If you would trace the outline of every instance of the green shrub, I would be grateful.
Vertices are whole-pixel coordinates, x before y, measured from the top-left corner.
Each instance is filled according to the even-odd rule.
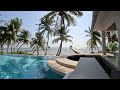
[[[114,42],[109,42],[107,45],[107,51],[113,51],[111,52],[118,50],[118,47],[117,42],[112,43]]]
[[[0,54],[3,54],[5,52],[0,51]]]
[[[12,52],[12,54],[27,54],[29,53],[22,51],[18,51],[20,52]],[[9,54],[11,54],[10,51]]]

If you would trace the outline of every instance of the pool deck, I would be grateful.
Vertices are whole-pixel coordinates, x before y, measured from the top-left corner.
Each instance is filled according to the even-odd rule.
[[[97,61],[95,58],[91,57],[87,58],[89,57],[81,57],[79,60],[78,64],[73,72],[72,72],[68,74],[66,74],[68,75],[63,78],[65,79],[110,79],[110,78],[105,71]]]
[[[72,71],[74,71],[74,70],[77,65],[78,61],[69,60],[66,58],[56,58],[52,60],[48,60],[48,67],[55,72],[63,76],[64,76],[68,73]]]
[[[53,70],[55,72],[63,76],[66,76],[66,75],[69,76],[68,74],[72,73],[77,70],[76,69],[79,65],[78,63],[83,62],[79,60],[79,61],[73,61],[73,60],[67,59],[67,55],[63,55],[57,58],[54,58],[54,60],[48,60],[48,65],[50,69]],[[95,72],[94,73],[96,73],[95,75],[99,75],[95,77],[96,79],[109,79],[109,76],[108,77],[104,70],[101,69],[102,67],[100,67],[97,62],[94,63],[95,65],[94,65],[95,67],[94,68],[99,67],[99,68],[96,69],[94,70]],[[83,58],[83,61],[85,59],[87,63],[88,62],[89,63],[88,59],[91,61],[94,59],[90,60],[90,58],[87,57],[91,57],[92,58],[92,57],[101,56],[101,57],[108,57],[111,58],[112,57],[113,59],[114,55],[113,54],[107,53],[106,55],[102,55],[102,53],[92,53],[92,54],[83,53],[83,54],[77,54],[77,55],[81,55],[81,56],[87,56],[86,58]],[[94,77],[91,76],[86,76],[86,77],[81,76],[79,77],[79,73],[78,76],[75,76],[74,78],[76,77],[77,79],[81,79],[82,78],[83,79],[87,78],[87,79],[94,79]],[[91,65],[88,65],[88,69],[92,70],[93,69],[92,64]],[[82,67],[85,67],[85,65],[81,65]],[[71,76],[71,78],[70,79],[72,79],[73,77]],[[98,72],[100,71],[101,73]],[[101,77],[100,74],[102,75]],[[92,68],[92,69],[89,68]],[[87,58],[87,60],[86,59]],[[98,71],[97,70],[98,69]],[[95,76],[93,75],[93,76]],[[76,54],[75,54],[76,55]],[[97,63],[97,64],[96,63]],[[87,64],[86,65],[87,65]],[[96,66],[97,65],[97,66]],[[102,71],[102,72],[101,72]],[[81,72],[82,73],[82,72]],[[102,77],[103,76],[103,77]]]

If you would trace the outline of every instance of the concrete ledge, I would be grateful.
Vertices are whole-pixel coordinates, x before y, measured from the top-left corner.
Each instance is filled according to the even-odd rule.
[[[108,58],[104,56],[101,56],[101,57],[104,61],[110,65],[111,65],[111,67],[118,71],[120,71],[120,65],[118,63],[115,59],[116,58]]]
[[[73,71],[72,71],[68,73],[62,78],[64,79],[68,79],[70,75]]]
[[[69,74],[68,75],[67,77],[66,75],[67,79],[109,79],[110,79],[110,78],[105,71],[98,62],[95,58],[89,57],[83,57],[82,59],[81,57],[74,71]]]
[[[74,70],[74,69],[63,66],[57,63],[56,60],[48,60],[48,67],[53,71],[60,75],[64,76],[68,73]]]
[[[77,67],[78,61],[68,60],[70,59],[64,58],[55,58],[57,63],[61,65],[66,67],[75,69],[76,65]]]

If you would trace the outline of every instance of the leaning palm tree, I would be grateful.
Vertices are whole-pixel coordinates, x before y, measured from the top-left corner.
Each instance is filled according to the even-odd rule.
[[[47,40],[48,38],[46,47],[45,56],[47,54],[47,50],[49,41],[50,34],[52,37],[53,31],[52,25],[53,23],[54,22],[52,18],[47,17],[43,17],[42,19],[41,17],[40,30],[39,30],[43,35],[46,31],[47,35]]]
[[[92,53],[94,48],[95,50],[97,48],[99,52],[98,44],[97,46],[98,42],[101,46],[101,42],[100,38],[101,36],[99,32],[95,31],[93,32],[90,28],[91,27],[87,27],[90,29],[89,30],[85,30],[85,32],[88,34],[86,36],[91,38],[86,42],[88,43],[86,43],[91,50]]]
[[[51,17],[55,19],[56,19],[56,24],[57,26],[61,25],[62,28],[65,24],[66,21],[67,23],[67,25],[65,26],[75,25],[75,20],[74,16],[75,16],[79,17],[83,15],[84,14],[80,11],[52,11],[48,13],[45,17]]]
[[[19,43],[23,42],[22,43],[18,49],[17,52],[18,52],[22,45],[23,46],[24,44],[29,45],[30,43],[30,39],[29,41],[30,36],[31,36],[29,31],[25,30],[23,30],[19,36],[18,34],[18,43],[21,42]]]
[[[70,30],[66,30],[67,28],[64,29],[62,28],[63,29],[59,28],[54,32],[54,36],[57,36],[57,38],[53,40],[52,44],[53,43],[58,43],[60,40],[60,45],[57,52],[56,56],[59,56],[61,53],[62,47],[62,43],[64,42],[68,42],[66,41],[72,42],[72,40],[68,38],[74,38],[72,36],[68,35],[67,35],[69,31]]]
[[[39,55],[39,48],[42,48],[44,51],[45,46],[45,42],[44,38],[40,32],[37,32],[35,35],[36,38],[32,38],[31,45],[31,46],[34,50],[33,55],[36,50],[37,50],[37,55]]]

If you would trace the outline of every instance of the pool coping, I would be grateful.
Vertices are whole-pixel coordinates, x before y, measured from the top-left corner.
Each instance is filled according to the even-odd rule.
[[[62,65],[57,62],[56,63],[56,59],[52,59],[47,62],[48,63],[48,67],[53,71],[58,74],[64,76],[69,72],[73,71],[74,69],[75,68],[71,68],[66,66],[62,64]],[[72,61],[72,60],[71,59],[71,61]],[[51,63],[52,63],[52,64],[51,65]],[[53,65],[53,63],[54,63],[54,64]]]

